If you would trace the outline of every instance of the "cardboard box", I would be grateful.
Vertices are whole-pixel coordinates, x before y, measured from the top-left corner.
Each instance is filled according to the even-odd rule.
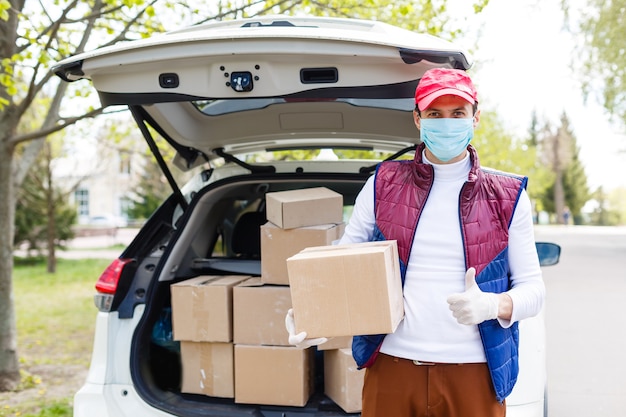
[[[233,290],[233,310],[234,342],[237,344],[290,346],[288,339],[288,333],[285,327],[285,316],[292,305],[289,286],[263,285],[259,277],[251,278],[237,286]]]
[[[232,326],[232,287],[249,278],[249,276],[200,276],[171,285],[172,320],[173,336],[174,340],[220,342],[231,342],[233,337]]]
[[[377,334],[386,334],[394,332],[403,317],[403,296],[396,240],[309,248],[291,257],[287,261],[296,333],[306,331],[309,338]]]
[[[307,247],[330,245],[342,236],[345,228],[345,224],[330,224],[302,227],[291,229],[283,229],[270,222],[261,227],[261,278],[263,283],[289,285],[286,259],[296,254]]]
[[[337,337],[331,337],[328,341],[317,346],[317,349],[322,351],[329,350],[342,349],[346,348],[351,349],[353,337],[351,336],[341,336]]]
[[[202,394],[210,396],[226,398],[234,398],[234,347],[232,343],[216,343],[181,341],[182,381],[181,391],[185,393]]]
[[[311,188],[268,193],[266,193],[266,202],[267,220],[282,228],[286,229],[324,224],[338,224],[343,222],[343,196],[325,187],[317,187]]]
[[[313,350],[294,347],[235,345],[235,403],[262,404],[292,406],[304,406],[312,394],[314,388],[313,377],[314,373]]]
[[[325,394],[344,410],[345,412],[352,413],[360,412],[362,407],[362,393],[365,370],[358,370],[350,349],[339,349],[337,350],[328,350],[324,352],[324,380]]]

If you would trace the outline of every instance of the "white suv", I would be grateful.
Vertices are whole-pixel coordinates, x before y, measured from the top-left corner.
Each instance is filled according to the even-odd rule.
[[[181,359],[179,345],[169,335],[172,284],[201,275],[260,275],[259,227],[265,220],[265,195],[272,192],[323,186],[342,195],[348,222],[349,209],[362,186],[382,159],[411,158],[419,139],[412,118],[414,90],[423,72],[434,67],[470,68],[471,58],[455,45],[431,36],[411,32],[378,22],[344,19],[275,16],[203,25],[89,52],[59,62],[54,71],[64,80],[91,79],[104,105],[127,105],[174,191],[151,217],[134,240],[97,280],[95,300],[98,310],[92,362],[85,384],[75,396],[74,417],[199,416],[334,416],[359,415],[346,412],[325,394],[322,358],[316,355],[313,393],[304,406],[240,403],[237,399],[186,393],[181,390]],[[521,323],[521,375],[514,392],[507,400],[508,416],[544,416],[545,368],[545,338],[542,316]],[[182,188],[177,185],[153,138],[158,133],[177,152],[172,164],[183,170],[200,169],[196,176]],[[540,251],[556,249],[548,263],[558,261],[558,248],[543,244]],[[245,213],[253,213],[256,220],[240,227]],[[318,156],[296,160],[296,155],[314,155]]]

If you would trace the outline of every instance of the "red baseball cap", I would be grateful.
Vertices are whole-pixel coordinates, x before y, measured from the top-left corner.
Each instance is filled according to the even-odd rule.
[[[415,93],[415,102],[421,112],[424,110],[437,98],[444,95],[456,95],[470,102],[472,105],[478,102],[477,97],[477,92],[470,78],[465,71],[456,69],[442,68],[434,68],[425,72],[418,84]]]

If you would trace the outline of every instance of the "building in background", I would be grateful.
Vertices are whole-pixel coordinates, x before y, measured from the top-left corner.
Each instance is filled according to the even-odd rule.
[[[124,148],[98,142],[94,145],[92,141],[92,146],[87,145],[58,160],[55,171],[58,184],[63,188],[69,191],[68,196],[70,204],[75,205],[78,215],[77,220],[79,225],[87,225],[111,227],[124,227],[128,225],[128,208],[133,189],[137,182],[145,162],[145,157],[138,153]]]

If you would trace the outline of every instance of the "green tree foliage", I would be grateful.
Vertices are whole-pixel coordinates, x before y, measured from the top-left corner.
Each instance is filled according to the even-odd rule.
[[[567,116],[564,112],[560,120],[560,125],[554,132],[547,123],[539,137],[540,159],[550,170],[553,175],[551,184],[545,191],[541,199],[543,209],[555,215],[556,223],[566,223],[562,213],[568,211],[576,223],[583,223],[581,210],[590,198],[587,176],[579,157],[580,149]]]
[[[571,16],[573,23],[571,29],[580,35],[579,50],[574,55],[576,60],[575,65],[581,74],[585,93],[590,94],[596,92],[600,92],[602,96],[601,100],[604,106],[610,113],[626,124],[626,38],[625,34],[626,20],[626,0],[590,0],[584,3],[584,8],[580,10],[572,9],[570,1],[562,0],[563,8],[567,15]]]
[[[294,0],[271,0],[261,1],[239,0],[217,1],[217,12],[204,19],[197,19],[198,15],[202,16],[203,10],[199,2],[189,1],[185,11],[195,14],[195,23],[202,23],[214,19],[223,20],[269,14],[304,14],[320,16],[366,19],[382,21],[415,31],[429,33],[443,38],[452,40],[463,34],[459,27],[454,27],[450,17],[448,0]],[[480,13],[488,4],[490,0],[470,0],[474,13]]]
[[[621,224],[624,224],[625,218],[623,217],[624,213],[620,212],[616,207],[620,207],[615,204],[619,204],[615,194],[611,195],[606,193],[603,187],[599,187],[592,195],[595,203],[594,207],[588,215],[590,224],[600,226],[613,226]],[[623,204],[624,194],[617,198],[619,198]]]
[[[152,158],[144,158],[144,162],[140,176],[137,185],[133,187],[135,193],[128,197],[128,203],[127,216],[131,219],[141,221],[148,219],[159,206],[172,192],[163,174],[156,163]]]
[[[488,111],[482,109],[479,125],[475,133],[472,143],[478,150],[482,166],[527,176],[529,180],[527,191],[532,201],[537,201],[544,193],[550,182],[550,175],[543,164],[539,163],[537,156],[537,149],[532,140],[524,140],[511,135],[495,112]]]
[[[532,165],[532,148],[528,154],[529,149],[522,144],[508,132],[498,117],[496,113],[483,109],[481,112],[480,121],[471,143],[476,147],[480,154],[481,165],[509,172],[516,172],[520,173],[529,171]]]
[[[572,160],[565,170],[563,177],[565,196],[565,200],[568,210],[572,213],[572,218],[575,224],[584,224],[581,210],[591,197],[587,182],[587,178],[584,167],[579,157],[580,149],[574,142],[574,152]]]
[[[608,197],[608,202],[609,206],[616,214],[616,225],[626,225],[626,187],[621,187],[610,190]]]
[[[29,170],[26,178],[18,192],[17,206],[15,222],[15,231],[14,246],[24,245],[29,254],[32,250],[38,255],[43,255],[42,250],[46,248],[50,232],[49,226],[54,226],[52,238],[56,246],[63,248],[65,242],[74,236],[72,228],[77,216],[75,208],[68,204],[67,193],[55,187],[49,189],[51,172],[50,165],[51,161],[45,152],[39,156],[33,169]],[[49,221],[52,216],[53,220]]]

